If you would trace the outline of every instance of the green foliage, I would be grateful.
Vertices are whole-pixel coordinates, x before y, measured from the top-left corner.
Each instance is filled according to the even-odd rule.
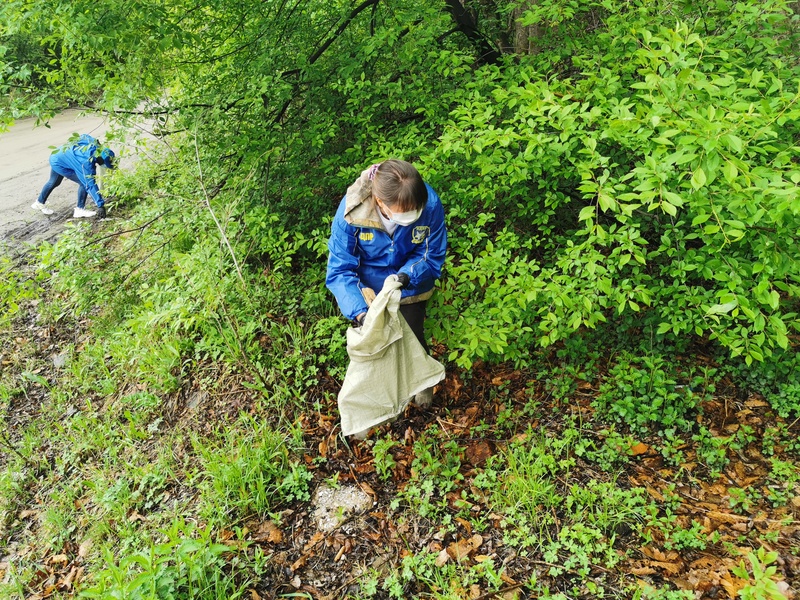
[[[452,181],[451,220],[457,227],[451,270],[438,306],[443,337],[458,340],[460,362],[500,355],[514,359],[535,338],[548,345],[579,329],[601,327],[604,323],[647,328],[659,337],[676,342],[687,334],[711,338],[750,364],[789,347],[789,331],[797,325],[798,257],[795,247],[784,243],[797,227],[797,167],[793,160],[798,109],[797,64],[790,52],[792,38],[787,9],[781,2],[721,4],[710,7],[703,20],[686,13],[684,21],[645,5],[603,6],[607,13],[602,31],[577,37],[566,66],[574,77],[546,79],[536,67],[554,59],[547,51],[514,69],[480,71],[470,92],[470,101],[456,108],[436,150],[424,159],[443,180]],[[491,207],[489,220],[478,213]]]
[[[561,506],[564,500],[556,485],[556,476],[570,468],[575,462],[568,455],[569,443],[565,441],[569,436],[557,439],[534,435],[532,440],[513,445],[504,456],[491,459],[487,469],[495,468],[495,462],[505,466],[501,471],[505,474],[489,485],[495,507],[508,515],[504,522],[508,525],[503,534],[508,543],[523,547],[541,545],[547,537],[547,529],[554,524],[552,509]]]
[[[11,321],[20,309],[20,303],[36,298],[39,293],[39,287],[37,283],[23,272],[16,268],[10,257],[0,253],[0,328],[5,328],[9,326]]]
[[[312,476],[303,464],[292,459],[292,452],[297,448],[291,439],[250,418],[243,418],[236,427],[225,430],[217,444],[209,444],[197,439],[193,442],[202,462],[201,489],[201,512],[212,522],[224,522],[233,517],[243,518],[253,514],[263,516],[294,500],[310,500],[308,486]]]
[[[407,585],[415,585],[419,589],[431,590],[425,595],[436,600],[457,600],[469,596],[472,585],[487,589],[491,592],[496,592],[504,586],[502,577],[503,567],[496,567],[493,560],[489,558],[472,568],[463,567],[456,561],[450,561],[442,565],[437,564],[437,554],[432,552],[422,552],[415,554],[409,554],[403,558],[401,568],[386,578],[383,587],[388,593],[390,598],[402,599],[409,597]]]
[[[697,456],[702,465],[708,469],[711,477],[714,478],[718,477],[729,461],[726,453],[731,441],[731,437],[717,436],[705,427],[701,427],[698,433],[692,436],[693,441],[697,443]]]
[[[747,389],[763,394],[775,412],[783,419],[800,417],[800,354],[791,349],[784,352],[776,353],[772,361],[752,365],[732,364],[726,366],[726,370],[730,372],[737,384]]]
[[[11,522],[13,515],[18,514],[18,509],[27,499],[30,482],[28,473],[18,462],[12,461],[0,471],[0,516],[0,531],[6,531]],[[5,549],[10,537],[3,535],[1,548]],[[7,448],[3,448],[4,453]]]
[[[373,447],[374,464],[379,477],[384,481],[389,479],[392,475],[393,471],[397,464],[390,450],[399,444],[395,441],[388,438],[376,440]]]
[[[773,507],[784,506],[790,502],[800,489],[800,473],[793,463],[774,458],[770,459],[771,465],[771,470],[767,484],[764,489],[764,497]]]
[[[678,378],[667,371],[669,365],[663,358],[656,356],[635,357],[623,354],[609,371],[607,379],[600,387],[600,392],[593,402],[595,407],[619,421],[635,429],[645,429],[649,426],[654,425],[684,430],[691,429],[695,414],[701,398],[693,389],[707,383],[704,377],[693,377],[685,384],[678,384]]]
[[[542,2],[523,10],[506,3],[478,8],[490,39],[509,39],[508,23],[537,30],[527,55],[476,61],[474,38],[452,35],[453,20],[440,6],[406,2],[349,7],[322,3],[303,11],[266,11],[255,2],[195,6],[179,0],[98,7],[91,3],[9,0],[1,10],[11,36],[42,41],[52,57],[42,95],[85,100],[112,111],[142,106],[168,137],[167,158],[158,155],[139,182],[112,183],[122,205],[160,188],[171,225],[141,248],[143,264],[160,264],[150,273],[121,273],[115,285],[133,293],[143,283],[160,296],[170,285],[184,290],[182,306],[174,298],[167,317],[194,323],[207,339],[202,351],[233,351],[252,369],[252,334],[265,328],[257,300],[268,299],[266,312],[293,312],[299,306],[331,309],[321,282],[327,221],[345,188],[365,165],[389,155],[412,159],[441,194],[447,207],[451,246],[447,275],[429,311],[435,336],[447,342],[451,359],[467,368],[475,359],[528,361],[532,344],[552,345],[586,329],[639,332],[678,346],[690,337],[709,338],[750,365],[789,350],[791,332],[797,328],[798,250],[791,240],[798,226],[796,144],[799,116],[797,31],[787,2],[718,2],[701,10],[689,3]],[[93,292],[93,269],[101,253],[89,253],[83,279],[74,272],[67,278]],[[797,395],[792,387],[778,403],[783,411],[793,410]],[[215,337],[212,313],[230,308]],[[168,371],[168,349],[153,368]],[[263,273],[276,288],[259,290]],[[222,332],[241,327],[237,340]]]
[[[256,565],[251,565],[242,551],[233,546],[215,543],[210,527],[200,528],[176,519],[169,529],[163,532],[166,540],[118,560],[109,551],[104,558],[106,566],[96,574],[94,583],[78,595],[83,598],[124,598],[132,600],[192,599],[197,600],[217,600],[243,598],[253,576],[262,569],[266,559],[258,555]]]
[[[546,561],[551,564],[550,575],[558,575],[565,572],[588,573],[592,565],[599,564],[609,567],[620,561],[613,544],[619,527],[636,530],[646,515],[644,490],[636,489],[622,490],[613,482],[590,480],[584,485],[572,485],[565,489],[561,482],[568,479],[576,463],[572,455],[581,438],[578,429],[568,429],[559,436],[538,435],[529,430],[525,440],[512,444],[505,453],[491,457],[483,478],[476,478],[475,485],[490,490],[493,510],[503,514],[504,538],[506,543],[523,549],[532,548],[543,553]]]
[[[669,550],[705,550],[708,544],[708,535],[702,524],[696,521],[692,521],[689,528],[683,523],[668,509],[667,514],[658,520],[657,526],[664,537],[664,547]]]
[[[76,467],[103,457],[108,469],[82,469],[75,491],[50,486],[60,500],[44,517],[43,531],[58,545],[74,530],[74,494],[86,495],[110,537],[128,526],[127,511],[150,511],[166,491],[170,478],[141,465],[139,447],[160,433],[159,402],[187,391],[199,364],[222,363],[262,396],[255,410],[269,415],[270,423],[244,419],[210,442],[195,434],[187,467],[199,494],[201,516],[222,525],[308,498],[309,471],[296,458],[299,435],[283,435],[274,427],[310,410],[310,393],[326,375],[340,380],[346,364],[343,322],[324,287],[327,226],[346,187],[367,164],[392,156],[412,160],[444,199],[450,243],[446,272],[429,307],[429,327],[450,360],[467,369],[479,359],[541,368],[534,346],[551,346],[562,363],[541,379],[559,408],[572,404],[579,380],[598,381],[591,359],[612,338],[631,351],[616,358],[594,407],[622,424],[588,435],[573,426],[555,436],[529,432],[470,474],[464,470],[464,448],[433,429],[416,439],[410,479],[394,503],[452,533],[472,494],[486,494],[503,521],[505,541],[523,552],[543,552],[558,573],[583,575],[621,560],[614,543],[624,524],[636,533],[646,511],[640,490],[620,492],[613,477],[642,430],[663,429],[665,459],[674,467],[684,463],[683,437],[694,433],[698,463],[719,476],[731,452],[751,444],[752,431],[722,438],[694,421],[714,373],[675,372],[665,359],[698,340],[710,341],[726,355],[736,380],[764,393],[781,418],[798,416],[796,343],[799,282],[798,227],[798,31],[788,2],[773,0],[706,4],[544,0],[526,8],[508,2],[474,4],[485,39],[500,40],[508,54],[519,27],[532,27],[531,51],[487,61],[438,3],[309,3],[298,9],[260,2],[9,0],[1,4],[0,90],[19,85],[3,106],[3,120],[24,108],[42,116],[56,102],[70,101],[118,115],[139,111],[156,122],[157,143],[144,146],[135,172],[114,174],[109,189],[124,221],[71,226],[57,244],[40,250],[41,275],[53,283],[49,321],[92,320],[96,339],[70,346],[66,386],[46,386],[63,435],[51,469],[67,482]],[[184,529],[126,562],[110,556],[95,582],[95,595],[190,597],[199,581],[210,596],[235,597],[244,587],[210,533]],[[386,594],[405,598],[414,581],[432,593],[461,597],[477,572],[453,564],[436,571],[434,557],[422,551],[383,582]],[[656,522],[671,547],[696,551],[706,542],[695,525],[684,530],[672,511]],[[2,320],[35,292],[2,268]],[[762,500],[785,504],[794,484],[778,484],[787,469],[777,463]],[[392,441],[374,445],[378,477],[388,479],[393,470]],[[779,423],[764,444],[775,450],[797,451],[790,429]],[[516,433],[516,404],[510,401],[496,419],[498,436]],[[607,472],[608,481],[573,485],[575,471],[588,463]],[[481,584],[498,591],[498,568],[489,560]],[[18,393],[17,381],[2,382],[3,401]],[[5,476],[2,494],[9,499],[20,482]],[[61,420],[67,402],[88,413]],[[676,598],[681,593],[655,590],[641,597]],[[125,551],[140,546],[135,535],[123,535]],[[733,493],[739,508],[760,499]],[[533,399],[521,409],[529,416],[541,410]],[[92,404],[103,404],[107,419],[92,414]],[[376,581],[364,593],[380,594]]]
[[[774,552],[767,552],[763,547],[754,552],[747,553],[747,557],[752,568],[750,573],[743,560],[732,571],[736,576],[748,581],[747,585],[740,590],[739,595],[743,600],[780,600],[786,597],[774,580],[777,570],[776,566],[772,565],[778,558],[778,554]]]
[[[642,590],[640,590],[641,596],[634,596],[634,598],[641,598],[641,600],[692,600],[695,596],[694,592],[690,590],[657,589],[648,585]]]
[[[414,443],[414,457],[411,467],[411,478],[392,505],[397,508],[403,500],[420,516],[430,519],[439,518],[442,524],[447,525],[451,524],[451,516],[445,511],[448,507],[447,494],[455,490],[464,478],[461,472],[463,450],[456,441],[441,442],[435,438],[439,430],[435,427],[430,429]]]
[[[601,430],[597,432],[600,437],[600,443],[595,443],[589,437],[576,441],[574,453],[588,461],[595,462],[603,472],[611,473],[625,465],[630,459],[630,450],[638,443],[632,435],[624,435],[613,429],[607,430]]]
[[[557,576],[567,572],[574,572],[581,576],[585,577],[591,572],[593,565],[597,564],[607,567],[614,567],[621,559],[613,549],[613,540],[606,539],[600,530],[595,527],[578,522],[561,528],[558,533],[556,538],[549,541],[546,545],[544,553],[545,560],[554,565],[548,570],[549,575]]]

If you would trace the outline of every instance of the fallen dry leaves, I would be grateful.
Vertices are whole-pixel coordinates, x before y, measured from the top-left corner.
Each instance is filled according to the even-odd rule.
[[[404,419],[380,431],[399,443],[391,450],[396,466],[388,482],[377,477],[371,443],[346,444],[340,439],[335,401],[298,417],[307,441],[305,463],[318,482],[336,474],[341,482],[354,482],[377,503],[373,511],[363,516],[356,531],[337,530],[329,535],[311,531],[303,502],[288,509],[279,522],[248,522],[248,541],[270,553],[274,583],[249,589],[250,600],[271,600],[283,594],[323,599],[346,587],[356,571],[372,569],[384,575],[398,567],[403,556],[434,550],[437,565],[458,564],[465,566],[490,560],[503,565],[502,579],[507,588],[490,596],[475,583],[464,590],[464,596],[474,600],[520,597],[521,581],[528,581],[532,566],[504,544],[498,529],[502,517],[493,513],[485,491],[469,487],[474,474],[512,440],[523,444],[527,438],[524,425],[506,435],[499,435],[490,427],[502,409],[520,408],[534,396],[542,403],[542,411],[525,424],[558,435],[559,415],[570,409],[584,417],[592,415],[591,402],[600,386],[596,382],[578,381],[573,406],[559,405],[533,376],[505,366],[492,367],[478,363],[467,381],[452,370],[438,388],[433,409],[409,409]],[[731,555],[752,549],[769,537],[781,554],[780,573],[788,585],[800,586],[800,561],[795,550],[800,546],[800,494],[794,494],[785,506],[776,508],[763,501],[748,511],[732,509],[730,488],[762,490],[770,470],[769,458],[762,455],[760,445],[765,426],[776,421],[764,399],[750,397],[741,402],[733,398],[714,398],[698,419],[719,435],[734,436],[745,425],[752,428],[757,441],[729,456],[730,462],[719,480],[707,480],[702,460],[688,443],[677,448],[687,455],[681,465],[667,465],[659,453],[659,438],[640,439],[620,449],[631,458],[618,481],[644,490],[655,503],[677,502],[676,517],[684,528],[698,522],[706,535],[714,534],[718,541],[699,551],[670,549],[660,533],[652,530],[652,541],[644,546],[632,545],[621,535],[617,547],[631,556],[616,568],[618,573],[694,591],[698,598],[735,598],[748,582],[732,574],[741,557]],[[448,538],[431,541],[430,532],[439,526],[412,517],[402,524],[389,505],[411,476],[415,442],[435,423],[442,438],[455,440],[463,450],[462,463],[463,487],[447,497],[457,532]],[[85,576],[85,563],[92,549],[91,541],[76,541],[42,559],[40,570],[32,581],[33,598],[44,599],[57,593],[68,598]],[[193,413],[185,412],[185,401],[175,403],[175,412],[187,416],[180,424],[200,431],[238,409],[253,411],[258,399],[242,386],[234,383],[232,396],[205,399]],[[35,522],[41,510],[28,507],[18,513],[18,520]],[[477,533],[471,519],[457,507],[491,525]],[[335,398],[336,381],[321,383],[330,398]],[[145,525],[147,517],[132,510],[129,521]],[[472,433],[472,428],[482,423],[489,425],[480,437]],[[461,491],[468,492],[469,503],[462,502]],[[505,391],[502,397],[494,392],[501,386]],[[0,562],[0,576],[8,566]]]

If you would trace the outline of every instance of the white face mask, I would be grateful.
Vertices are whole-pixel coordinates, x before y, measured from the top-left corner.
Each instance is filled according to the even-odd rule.
[[[390,220],[395,223],[402,226],[407,226],[413,224],[421,215],[422,209],[418,210],[401,213],[392,213]]]

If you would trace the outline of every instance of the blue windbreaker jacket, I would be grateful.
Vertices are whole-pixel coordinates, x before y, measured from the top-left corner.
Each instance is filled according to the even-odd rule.
[[[55,153],[51,155],[49,161],[53,171],[85,187],[98,207],[104,206],[104,200],[95,180],[96,174],[95,155],[98,148],[98,140],[87,134],[82,134],[77,142],[63,146]]]
[[[401,291],[401,304],[423,301],[432,295],[436,279],[440,278],[445,257],[447,240],[443,207],[437,193],[427,184],[428,199],[419,219],[409,226],[397,226],[393,236],[389,235],[382,223],[371,195],[371,182],[366,169],[357,181],[348,188],[346,196],[342,199],[334,219],[328,244],[329,256],[327,269],[326,286],[333,293],[344,316],[352,320],[359,314],[367,311],[367,304],[361,292],[361,288],[370,288],[377,293],[382,289],[385,279],[390,275],[402,272],[409,276],[409,285]]]

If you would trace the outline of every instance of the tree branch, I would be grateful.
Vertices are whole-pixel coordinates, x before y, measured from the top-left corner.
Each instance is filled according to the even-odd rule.
[[[87,243],[83,246],[84,248],[101,242],[109,238],[118,236],[137,231],[142,231],[157,220],[174,210],[170,208],[139,227],[109,234]]]
[[[501,55],[500,51],[493,47],[490,42],[486,37],[478,28],[477,19],[475,15],[467,10],[460,0],[444,0],[447,6],[447,10],[451,15],[457,27],[473,44],[479,52],[478,62],[481,64],[496,64],[500,61]]]
[[[331,36],[309,57],[308,64],[311,65],[315,63],[330,46],[346,29],[353,20],[362,12],[368,8],[378,4],[381,0],[365,0],[362,4],[353,9],[350,13]],[[299,73],[303,70],[298,68],[283,72],[283,76],[294,75]]]

